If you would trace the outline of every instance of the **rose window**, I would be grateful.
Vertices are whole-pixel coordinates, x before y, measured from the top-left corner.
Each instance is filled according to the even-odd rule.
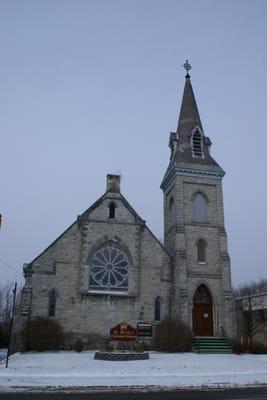
[[[90,289],[94,290],[113,291],[127,291],[128,287],[128,277],[129,261],[127,256],[120,246],[113,242],[109,241],[96,250],[92,255],[89,261],[90,274],[89,283]]]

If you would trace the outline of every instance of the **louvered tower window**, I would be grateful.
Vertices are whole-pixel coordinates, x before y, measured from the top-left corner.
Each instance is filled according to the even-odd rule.
[[[197,130],[196,130],[193,135],[192,145],[193,149],[193,155],[194,157],[203,158],[203,139],[201,133]]]

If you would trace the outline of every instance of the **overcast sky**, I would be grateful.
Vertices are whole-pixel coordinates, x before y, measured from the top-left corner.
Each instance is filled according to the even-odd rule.
[[[188,57],[193,67],[191,71],[192,82],[205,134],[212,139],[212,155],[226,171],[223,184],[224,190],[225,219],[232,265],[232,278],[234,286],[266,276],[267,218],[266,205],[267,101],[267,4],[265,0],[242,1],[122,0],[22,0],[1,0],[0,5],[0,133],[1,137],[0,176],[1,187],[0,208],[3,218],[0,234],[0,259],[1,281],[19,279],[24,262],[30,262],[106,190],[106,173],[122,174],[122,192],[159,239],[163,237],[162,193],[159,187],[169,160],[168,140],[170,131],[176,130],[179,109],[184,85],[184,71],[181,66]]]

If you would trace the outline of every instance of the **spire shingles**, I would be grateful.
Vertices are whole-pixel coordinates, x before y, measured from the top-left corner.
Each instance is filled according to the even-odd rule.
[[[193,165],[206,165],[220,167],[212,157],[209,152],[209,147],[211,143],[209,138],[205,137],[198,109],[193,90],[191,82],[190,76],[187,72],[185,79],[185,83],[184,90],[180,112],[177,128],[177,138],[178,140],[174,156],[172,158],[172,164],[183,163],[187,163]],[[201,130],[203,145],[203,158],[193,156],[192,145],[192,135],[195,129]]]

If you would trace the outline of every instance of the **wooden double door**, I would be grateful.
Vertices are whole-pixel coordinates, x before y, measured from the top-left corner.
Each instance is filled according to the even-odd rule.
[[[212,300],[209,292],[205,286],[201,285],[197,290],[194,297],[193,313],[192,317],[193,323],[193,331],[194,335],[199,336],[213,336],[213,313]]]

